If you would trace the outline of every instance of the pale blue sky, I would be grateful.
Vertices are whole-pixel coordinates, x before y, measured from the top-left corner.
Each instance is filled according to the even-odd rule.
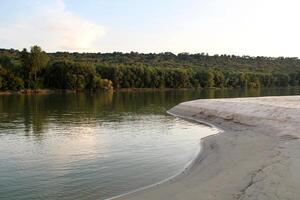
[[[47,51],[111,52],[116,51],[128,52],[132,51],[145,52],[164,52],[168,51],[176,53],[182,52],[220,54],[256,55],[273,56],[300,56],[300,30],[299,25],[300,13],[298,9],[300,5],[296,0],[171,0],[45,0],[2,0],[0,10],[0,48],[14,48],[21,49],[35,44],[40,45]]]

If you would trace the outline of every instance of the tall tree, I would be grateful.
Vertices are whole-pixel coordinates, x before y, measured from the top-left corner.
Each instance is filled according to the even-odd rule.
[[[47,54],[43,51],[42,51],[41,47],[37,46],[33,46],[32,48],[31,46],[30,57],[30,73],[32,77],[33,75],[33,80],[36,81],[37,77],[37,73],[41,71],[44,67],[45,68],[49,60],[49,58]]]
[[[26,74],[25,76],[31,80],[36,81],[37,77],[37,75],[41,70],[41,69],[45,68],[49,60],[49,58],[47,54],[38,46],[32,46],[31,49],[30,53],[28,52],[26,48],[25,47],[21,53],[21,54],[20,58]]]

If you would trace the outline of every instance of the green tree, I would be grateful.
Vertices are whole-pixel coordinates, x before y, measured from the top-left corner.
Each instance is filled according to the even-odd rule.
[[[33,75],[33,80],[36,81],[37,79],[37,73],[38,73],[44,68],[45,68],[49,60],[49,58],[47,54],[43,51],[42,50],[39,46],[33,46],[32,48],[31,46],[30,57],[30,73],[32,77]]]
[[[36,87],[38,74],[47,66],[49,59],[48,55],[39,47],[37,46],[32,46],[30,52],[27,51],[27,49],[23,49],[23,50],[20,55],[21,62],[23,66],[24,72],[24,78],[27,79],[29,87]]]
[[[112,89],[112,82],[108,80],[101,79],[101,78],[96,72],[94,67],[86,63],[72,62],[73,61],[64,60],[55,62],[48,67],[45,74],[45,85],[50,88],[61,89],[74,89],[78,90],[89,89]]]

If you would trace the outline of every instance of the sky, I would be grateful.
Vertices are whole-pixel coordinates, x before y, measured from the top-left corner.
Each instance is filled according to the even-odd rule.
[[[34,45],[38,45],[48,52],[64,51],[77,52],[141,52],[145,53],[156,52],[169,52],[178,53],[183,52],[194,53],[227,54],[258,56],[271,56],[300,57],[300,27],[299,23],[300,17],[300,1],[294,0],[13,0],[12,0],[1,0],[0,13],[0,48],[8,48],[23,49]]]

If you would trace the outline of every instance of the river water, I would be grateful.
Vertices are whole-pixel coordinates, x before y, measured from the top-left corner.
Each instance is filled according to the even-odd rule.
[[[199,142],[202,137],[216,133],[215,129],[167,115],[166,111],[180,102],[202,98],[209,98],[300,94],[300,88],[277,89],[245,90],[218,90],[184,91],[107,92],[88,94],[52,94],[0,96],[0,199],[25,200],[29,199],[70,200],[104,199],[161,181],[182,171],[187,164],[193,160],[199,151]]]

